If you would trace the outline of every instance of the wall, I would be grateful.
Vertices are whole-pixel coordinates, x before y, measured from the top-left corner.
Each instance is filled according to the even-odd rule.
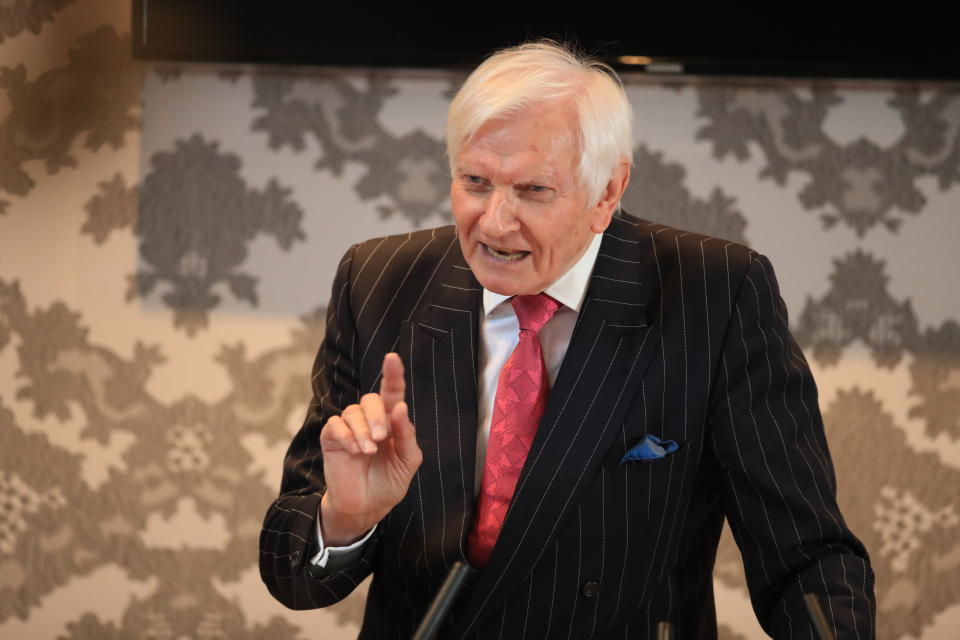
[[[17,0],[0,3],[0,534],[0,638],[355,637],[365,587],[338,607],[318,612],[288,612],[269,598],[255,568],[260,518],[276,491],[283,452],[306,407],[309,371],[335,264],[350,243],[365,238],[449,221],[441,130],[449,93],[461,78],[445,73],[145,65],[129,57],[129,6],[120,0]],[[960,221],[960,89],[957,85],[687,79],[669,83],[633,78],[627,88],[637,114],[636,171],[624,205],[638,215],[747,243],[770,256],[777,269],[793,328],[815,371],[846,517],[871,551],[878,576],[880,637],[941,639],[960,626],[960,304],[956,242]],[[718,558],[716,583],[723,638],[761,638],[742,581],[738,552],[727,536]]]

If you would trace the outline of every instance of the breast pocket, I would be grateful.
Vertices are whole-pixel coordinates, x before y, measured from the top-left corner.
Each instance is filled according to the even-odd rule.
[[[649,519],[651,516],[666,511],[680,494],[681,483],[686,473],[687,447],[679,443],[675,450],[657,457],[635,456],[619,456],[616,464],[610,468],[611,487],[610,492],[611,498],[616,501],[622,500],[632,519]],[[630,448],[628,454],[634,449]]]

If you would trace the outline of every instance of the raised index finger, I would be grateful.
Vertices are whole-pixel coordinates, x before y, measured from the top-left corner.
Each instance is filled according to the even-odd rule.
[[[388,353],[384,358],[382,370],[382,377],[380,387],[380,394],[383,400],[388,415],[396,404],[403,401],[405,392],[404,367],[400,356],[396,353]]]

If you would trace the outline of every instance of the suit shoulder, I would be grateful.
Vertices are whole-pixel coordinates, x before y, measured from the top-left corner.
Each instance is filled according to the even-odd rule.
[[[365,257],[386,251],[395,252],[401,257],[412,252],[418,253],[425,248],[435,251],[443,244],[444,248],[450,241],[456,240],[456,231],[453,225],[439,227],[409,232],[404,234],[398,234],[371,238],[355,245],[357,256]]]
[[[610,231],[616,235],[630,234],[642,243],[656,250],[658,255],[669,261],[674,258],[680,261],[695,259],[708,269],[723,267],[736,271],[745,271],[752,261],[759,256],[757,252],[743,244],[690,231],[647,220],[623,212],[612,220]]]
[[[348,255],[352,253],[351,278],[355,287],[366,288],[370,287],[399,286],[403,281],[416,282],[421,278],[429,276],[458,243],[454,225],[422,230],[401,234],[372,238],[355,245],[348,251]]]

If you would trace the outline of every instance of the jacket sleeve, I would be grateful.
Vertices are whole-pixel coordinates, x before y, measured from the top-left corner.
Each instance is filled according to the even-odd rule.
[[[308,609],[328,606],[346,597],[370,573],[378,537],[378,530],[364,547],[359,559],[347,567],[321,575],[309,560],[318,550],[316,530],[319,504],[325,490],[320,432],[329,416],[339,414],[343,407],[358,401],[360,384],[354,362],[357,340],[350,301],[352,263],[357,250],[355,245],[345,255],[339,264],[328,309],[325,336],[312,369],[312,398],[304,424],[293,439],[285,457],[280,494],[267,511],[261,532],[259,564],[261,576],[272,596],[291,609]]]
[[[721,492],[725,511],[743,558],[753,608],[763,629],[774,638],[814,637],[802,595],[815,593],[837,638],[874,638],[875,629],[874,577],[865,548],[846,526],[836,501],[836,481],[820,415],[815,384],[806,361],[788,330],[787,313],[769,260],[753,253],[741,281],[731,284],[730,316],[710,406],[712,445],[723,472]]]

